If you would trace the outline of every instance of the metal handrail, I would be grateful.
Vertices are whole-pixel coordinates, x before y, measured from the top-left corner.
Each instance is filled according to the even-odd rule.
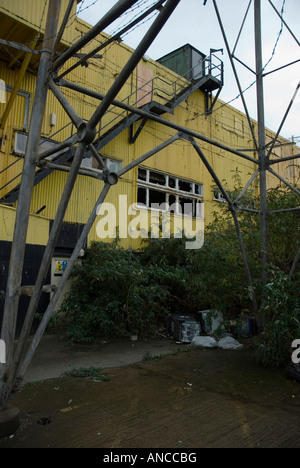
[[[142,87],[138,88],[120,102],[126,102],[130,103],[130,99],[137,94],[137,92],[151,84],[151,90],[145,93],[140,100],[135,100],[135,106],[137,106],[141,100],[145,100],[149,95],[152,101],[154,95],[159,93],[164,95],[167,102],[174,101],[179,94],[190,86],[190,84],[182,83],[183,80],[190,81],[188,77],[192,71],[196,68],[196,66],[188,70],[185,76],[179,76],[175,81],[171,81],[159,76],[152,77],[149,81],[144,83]],[[202,63],[204,65],[203,70],[203,77],[210,75],[219,80],[223,85],[224,73],[224,64],[222,60],[214,54],[212,53],[203,60]],[[128,111],[117,112],[112,119],[103,126],[101,130],[110,129],[114,127],[119,122],[128,114]],[[158,84],[160,82],[165,84],[174,91],[169,92],[164,88]],[[4,172],[21,159],[24,159],[21,157],[13,163],[2,170],[0,173]],[[1,191],[3,189],[21,175],[21,173],[2,187],[0,189]],[[105,115],[114,113],[114,109],[120,109],[114,105]],[[57,134],[71,124],[71,122],[57,131],[53,136]]]
[[[222,60],[214,54],[210,54],[210,56],[206,57],[205,61],[206,63],[207,61],[208,65],[209,74],[213,76],[215,78],[220,80],[223,85],[224,79],[224,64]],[[216,70],[220,73],[214,74],[212,74],[213,70]],[[212,59],[214,59],[213,58],[219,62],[219,64],[214,63]]]

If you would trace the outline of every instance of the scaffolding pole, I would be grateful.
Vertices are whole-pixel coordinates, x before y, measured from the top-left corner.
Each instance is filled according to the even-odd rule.
[[[245,269],[248,284],[251,291],[251,296],[254,312],[256,318],[258,315],[258,308],[256,296],[253,286],[253,281],[245,247],[241,231],[240,224],[236,212],[236,208],[234,204],[219,178],[218,177],[201,149],[193,138],[189,138],[189,140],[198,154],[207,169],[220,190],[228,205],[229,210],[232,215],[236,231],[240,249]]]
[[[40,141],[42,125],[48,91],[48,84],[60,10],[61,0],[50,0],[49,4],[46,28],[38,74],[32,112],[30,129],[26,151],[24,159],[24,164],[18,205],[17,209],[8,276],[1,336],[6,344],[6,366],[1,366],[0,383],[0,408],[5,407],[9,394],[9,390],[7,383],[9,376],[9,371],[12,365],[13,359],[14,343],[19,301],[19,293],[21,285],[25,252],[27,234],[32,194],[34,183],[36,164],[36,156],[38,152]]]
[[[60,30],[57,36],[57,27],[60,10],[61,0],[50,0],[44,41],[42,50],[26,153],[17,211],[8,278],[1,339],[5,340],[7,351],[7,364],[1,368],[0,381],[0,408],[4,409],[15,383],[20,384],[76,261],[80,250],[96,218],[98,205],[103,202],[111,186],[116,184],[121,176],[180,138],[190,141],[224,196],[232,214],[245,267],[249,286],[253,283],[237,214],[238,209],[261,214],[261,241],[262,275],[263,282],[267,279],[268,256],[267,252],[268,234],[268,214],[276,213],[268,212],[267,189],[267,171],[271,172],[299,195],[298,190],[290,185],[269,167],[272,163],[296,159],[296,155],[276,161],[268,160],[294,100],[294,96],[269,151],[266,148],[263,70],[262,53],[262,33],[261,0],[254,0],[256,72],[258,127],[258,140],[255,134],[235,65],[217,5],[217,0],[213,0],[214,5],[251,131],[255,148],[258,152],[258,160],[243,153],[169,121],[150,112],[132,107],[115,100],[118,94],[151,44],[181,1],[179,0],[160,0],[152,7],[161,11],[147,33],[107,93],[103,95],[58,78],[56,74],[63,65],[123,13],[136,4],[139,0],[119,0],[103,18],[80,39],[53,62],[54,53],[57,49],[75,0],[70,0]],[[78,143],[71,167],[67,168],[45,161],[56,169],[70,171],[67,180],[45,251],[26,317],[16,349],[14,350],[15,332],[26,244],[26,238],[36,167],[41,163],[41,159],[49,156],[59,149],[67,148]],[[71,259],[26,355],[24,351],[26,342],[39,301],[45,278],[73,189],[80,170],[81,162],[88,148],[103,167],[103,178],[105,185],[73,252]],[[104,166],[104,162],[94,146],[96,127],[112,104],[170,128],[179,132],[168,140],[128,165],[117,174],[110,173]],[[237,199],[233,201],[202,151],[195,139],[224,150],[253,163],[257,170]],[[55,150],[48,150],[38,157],[38,151],[47,96],[49,87],[77,128],[77,134],[59,145]],[[100,103],[89,122],[85,123],[76,113],[58,87],[63,86],[99,99]],[[260,173],[260,211],[239,207],[238,203],[256,178]],[[300,251],[298,251],[291,270],[291,277],[299,261]],[[66,73],[88,59],[91,54],[86,54],[82,60],[72,67]],[[252,1],[250,0],[244,23],[249,12]],[[253,295],[254,308],[257,313],[256,299]]]
[[[260,170],[260,198],[261,220],[261,243],[262,279],[264,283],[267,278],[268,250],[268,212],[267,189],[267,175],[268,161],[269,159],[266,153],[265,121],[264,98],[263,69],[262,46],[262,30],[261,7],[261,0],[255,0],[254,5],[255,27],[255,43],[256,65],[257,107],[258,129],[258,151]]]
[[[78,144],[69,174],[54,221],[39,271],[37,279],[18,342],[14,357],[9,363],[10,371],[5,383],[6,392],[2,402],[5,402],[13,388],[17,389],[20,379],[16,383],[16,378],[20,364],[23,360],[25,345],[30,332],[35,313],[38,305],[45,279],[68,205],[87,146],[91,145],[96,135],[96,126],[100,121],[116,96],[122,88],[149,47],[163,27],[181,0],[168,0],[168,1],[131,57],[118,78],[111,87],[107,94],[94,113],[89,122],[85,123],[80,119],[70,105],[67,100],[52,81],[50,76],[47,77],[50,82],[50,89],[66,111],[71,119],[78,127]],[[107,173],[105,179],[108,183],[113,184],[115,180],[114,176]],[[123,6],[135,3],[122,0],[118,4]],[[50,303],[50,310],[54,310],[52,305],[53,297]],[[99,21],[98,26],[103,25],[103,21]],[[82,37],[82,42],[86,43],[86,38]],[[48,314],[46,314],[42,324],[44,324]],[[114,16],[116,13],[115,8],[113,8]],[[112,13],[108,17],[112,20]],[[43,111],[39,114],[43,118]],[[27,359],[26,366],[30,363]],[[25,248],[25,239],[23,242]],[[90,37],[90,33],[86,34]]]

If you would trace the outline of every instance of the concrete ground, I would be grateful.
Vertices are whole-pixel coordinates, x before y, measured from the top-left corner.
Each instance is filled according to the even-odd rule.
[[[60,377],[64,373],[76,368],[82,367],[87,368],[92,366],[104,368],[119,367],[138,362],[143,360],[145,355],[156,355],[172,353],[177,346],[174,340],[167,339],[162,337],[152,340],[142,340],[132,341],[129,337],[121,340],[113,341],[105,341],[95,344],[82,345],[80,344],[71,345],[60,336],[54,335],[44,335],[24,378],[24,383],[33,382],[47,379]]]
[[[0,441],[0,448],[122,448],[172,448],[178,450],[219,447],[300,447],[300,385],[285,378],[284,369],[265,369],[258,366],[250,359],[252,350],[226,351],[215,349],[192,349],[185,345],[178,345],[172,340],[162,338],[147,342],[126,340],[114,343],[103,343],[99,345],[72,347],[54,337],[44,337],[43,343],[26,377],[32,384],[26,384],[10,401],[21,409],[21,423],[19,429],[12,435]],[[59,377],[62,371],[80,367],[101,366],[108,380],[98,382],[88,378]]]

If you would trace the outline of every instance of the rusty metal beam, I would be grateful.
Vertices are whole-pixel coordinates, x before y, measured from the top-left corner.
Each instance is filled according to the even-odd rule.
[[[37,81],[32,113],[29,136],[24,161],[19,201],[17,209],[13,241],[12,245],[6,293],[3,319],[2,324],[1,338],[6,344],[7,353],[6,360],[6,365],[1,367],[0,374],[0,408],[5,408],[10,392],[8,381],[14,357],[14,342],[19,300],[19,292],[21,284],[27,233],[35,172],[36,162],[36,156],[38,152],[48,90],[47,82],[50,74],[52,58],[52,54],[57,28],[60,10],[61,0],[50,0],[49,4],[46,28]]]

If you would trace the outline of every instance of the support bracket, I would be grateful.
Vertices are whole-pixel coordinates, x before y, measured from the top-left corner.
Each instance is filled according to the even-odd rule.
[[[143,118],[143,119],[135,133],[134,132],[134,124],[131,124],[130,127],[130,131],[129,142],[132,144],[134,144],[137,140],[142,131],[146,124],[148,119],[147,117]]]

